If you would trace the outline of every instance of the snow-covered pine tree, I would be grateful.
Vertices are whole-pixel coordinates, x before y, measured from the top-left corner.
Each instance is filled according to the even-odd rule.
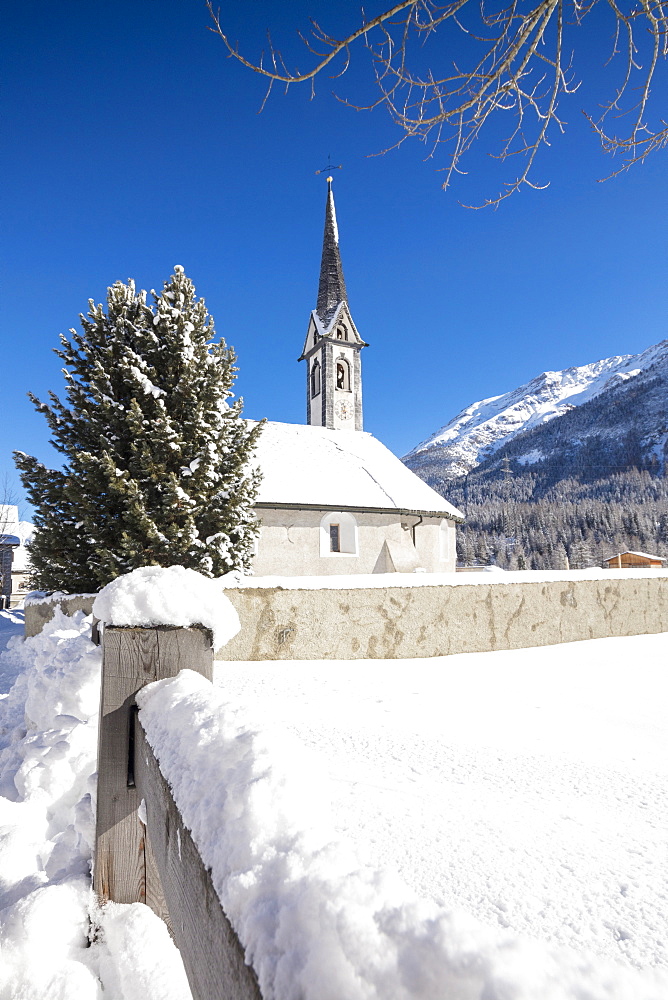
[[[30,551],[36,585],[45,590],[94,591],[119,575],[143,565],[182,565],[212,577],[248,568],[258,526],[252,509],[260,477],[247,466],[262,425],[251,426],[241,418],[242,400],[229,404],[236,370],[234,351],[215,339],[214,323],[181,266],[177,266],[159,296],[153,291],[154,305],[130,283],[117,282],[108,291],[106,309],[90,300],[88,316],[81,316],[83,334],[71,329],[71,341],[61,335],[61,349],[56,351],[65,363],[67,406],[52,392],[49,404],[30,397],[49,422],[55,448],[64,455],[63,471],[52,471],[23,452],[14,455],[35,514],[36,535]]]

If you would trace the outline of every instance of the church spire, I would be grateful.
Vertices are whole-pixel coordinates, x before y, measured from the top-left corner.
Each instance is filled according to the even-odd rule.
[[[307,421],[309,425],[332,429],[363,430],[360,350],[367,346],[358,333],[349,309],[338,243],[338,233],[331,177],[327,177],[328,186],[322,256],[317,304],[310,317],[306,339],[300,360],[306,361],[306,397]]]
[[[332,188],[332,177],[327,177],[328,187],[321,264],[316,311],[323,325],[327,326],[338,306],[342,302],[347,302],[347,296],[339,248],[339,242],[334,199]]]

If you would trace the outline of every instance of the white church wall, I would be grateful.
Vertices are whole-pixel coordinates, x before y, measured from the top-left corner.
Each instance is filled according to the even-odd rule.
[[[450,539],[444,550],[440,517],[425,517],[418,525],[419,515],[407,515],[391,512],[381,514],[358,511],[354,513],[271,508],[257,511],[263,524],[251,570],[257,576],[289,575],[327,575],[373,573],[385,541],[392,541],[400,548],[413,544],[413,529],[415,533],[416,564],[428,572],[451,572],[455,570],[454,522],[447,522],[446,535]],[[330,523],[340,523],[343,552],[333,553],[328,548]],[[354,537],[353,520],[356,531],[355,545],[348,540]]]
[[[456,566],[456,525],[454,521],[445,518],[441,520],[438,533],[439,537],[439,560],[443,563],[451,564],[454,570]]]
[[[456,567],[456,524],[453,520],[435,517],[426,518],[413,529],[419,562],[428,572],[454,572]],[[413,522],[418,521],[418,517],[412,517]]]

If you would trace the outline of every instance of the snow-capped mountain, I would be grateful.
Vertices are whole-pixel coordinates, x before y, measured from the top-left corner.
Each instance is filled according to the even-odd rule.
[[[638,354],[611,358],[557,372],[544,372],[524,385],[507,393],[471,404],[425,441],[412,450],[403,460],[411,469],[429,482],[448,480],[464,475],[491,459],[500,450],[511,450],[515,461],[524,466],[530,466],[549,458],[557,446],[557,428],[575,430],[573,419],[562,423],[561,418],[584,406],[577,430],[581,438],[595,432],[598,438],[610,432],[617,438],[632,428],[640,434],[646,446],[657,453],[664,448],[666,428],[661,426],[666,411],[668,379],[668,339]],[[648,379],[660,381],[645,397],[636,392]],[[530,433],[557,419],[549,435]],[[633,388],[634,406],[623,406],[624,400],[632,397],[623,390]],[[596,407],[586,406],[595,400],[600,402]],[[516,443],[511,449],[505,448],[512,442]]]

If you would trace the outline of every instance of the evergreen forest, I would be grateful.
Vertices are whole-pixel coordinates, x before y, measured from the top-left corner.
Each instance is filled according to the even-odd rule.
[[[626,550],[642,551],[668,557],[668,477],[646,469],[630,468],[593,481],[582,482],[570,477],[543,487],[536,473],[514,471],[507,465],[496,480],[474,472],[459,480],[439,484],[441,491],[465,514],[466,522],[458,527],[458,563],[462,565],[496,565],[504,569],[571,569],[599,566],[605,558]]]

